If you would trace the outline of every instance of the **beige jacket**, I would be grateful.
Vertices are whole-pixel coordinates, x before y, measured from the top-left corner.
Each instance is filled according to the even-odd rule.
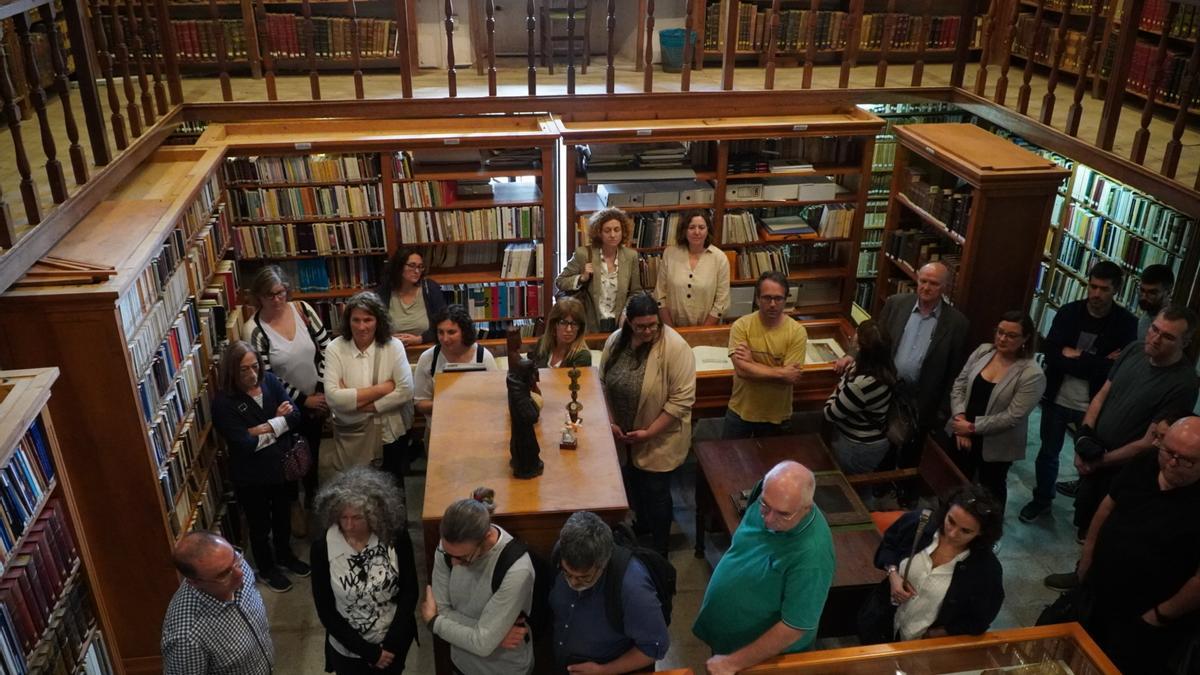
[[[675,469],[685,461],[691,442],[691,415],[696,388],[695,360],[690,345],[672,327],[662,326],[661,334],[648,355],[638,408],[635,419],[635,428],[646,429],[663,410],[674,418],[665,431],[653,439],[633,446],[631,456],[634,466],[647,471],[663,472]],[[607,339],[602,353],[601,370],[621,334],[618,330]]]

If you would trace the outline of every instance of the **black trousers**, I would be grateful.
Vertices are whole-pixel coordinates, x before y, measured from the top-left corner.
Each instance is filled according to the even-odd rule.
[[[394,660],[389,667],[382,669],[375,669],[373,665],[361,658],[346,657],[327,646],[327,672],[333,672],[337,675],[394,675],[403,672],[407,653],[407,647],[401,652],[396,652]]]
[[[404,477],[408,470],[411,460],[409,449],[412,434],[407,434],[390,443],[385,443],[382,447],[382,469],[392,475],[402,493],[405,491]]]
[[[623,467],[623,474],[639,529],[648,530],[652,537],[654,549],[666,557],[669,546],[670,529],[673,518],[673,503],[671,491],[671,482],[674,471],[662,472],[645,471],[630,464]]]
[[[1113,480],[1119,471],[1120,467],[1109,469],[1102,468],[1080,477],[1079,487],[1075,499],[1075,509],[1073,521],[1076,527],[1085,532],[1090,526],[1091,521],[1103,500],[1107,496]]]
[[[304,489],[304,503],[306,507],[311,508],[318,488],[319,451],[321,442],[324,423],[324,416],[310,415],[310,410],[304,409],[302,413],[302,419],[299,432],[308,442],[312,459],[312,463],[308,472],[301,481]]]
[[[269,485],[242,485],[235,488],[236,497],[242,508],[248,522],[251,547],[257,569],[264,574],[274,571],[281,559],[291,558],[294,554],[290,546],[290,505],[295,483],[281,483]]]
[[[950,453],[959,470],[972,482],[980,485],[993,494],[1001,508],[1001,512],[1006,511],[1007,495],[1007,478],[1012,462],[990,462],[983,459],[980,451],[973,448],[966,450],[959,450],[955,444]]]
[[[1127,675],[1165,675],[1170,672],[1168,661],[1185,643],[1188,637],[1187,625],[1156,627],[1145,623],[1140,616],[1119,614],[1098,610],[1093,612],[1084,625],[1091,636],[1120,670]]]

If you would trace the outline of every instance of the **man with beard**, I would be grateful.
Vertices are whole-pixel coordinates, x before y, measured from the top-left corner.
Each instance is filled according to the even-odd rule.
[[[1155,264],[1146,267],[1143,271],[1140,280],[1138,305],[1143,314],[1139,319],[1137,337],[1144,339],[1151,324],[1161,309],[1169,304],[1175,280],[1174,275],[1167,265]]]
[[[637,557],[630,556],[619,586],[623,616],[619,627],[607,611],[606,591],[613,582],[611,562],[616,548],[611,529],[594,513],[582,511],[571,515],[561,529],[556,549],[559,570],[550,592],[549,603],[554,619],[554,650],[559,672],[565,669],[568,673],[620,673],[653,671],[655,662],[666,655],[669,645],[669,636],[665,618],[649,571]]]

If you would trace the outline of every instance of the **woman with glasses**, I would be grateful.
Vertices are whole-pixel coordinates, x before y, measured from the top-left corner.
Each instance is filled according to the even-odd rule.
[[[524,621],[531,613],[534,582],[534,566],[527,552],[516,558],[504,573],[499,585],[493,590],[493,573],[505,549],[514,543],[512,535],[493,523],[483,490],[476,490],[477,498],[459,500],[447,507],[440,523],[440,543],[434,556],[431,583],[421,604],[422,619],[433,634],[449,643],[451,660],[456,671],[465,675],[525,675],[533,669],[532,637]]]
[[[713,231],[707,210],[694,210],[683,213],[675,238],[675,245],[664,248],[657,274],[655,293],[660,305],[660,318],[666,326],[679,326],[717,325],[729,306],[730,288],[730,272],[728,259],[724,252],[713,244]]]
[[[292,584],[277,564],[296,576],[309,576],[309,567],[295,556],[291,548],[290,505],[293,497],[291,484],[285,481],[283,462],[285,451],[293,441],[289,432],[300,427],[300,410],[293,404],[280,380],[265,368],[261,356],[245,341],[236,341],[229,344],[221,358],[218,377],[218,391],[213,403],[213,425],[225,442],[229,452],[230,472],[237,500],[246,516],[254,559],[260,577],[270,590],[283,593],[291,590]]]
[[[644,292],[631,297],[624,309],[625,318],[620,330],[609,337],[605,344],[601,361],[602,384],[610,413],[611,430],[618,447],[626,450],[622,455],[623,472],[636,519],[635,528],[652,534],[655,548],[666,557],[672,516],[671,479],[674,471],[686,458],[691,439],[691,410],[695,400],[695,360],[689,344],[671,327],[661,325],[656,301]]]
[[[319,618],[326,629],[325,671],[345,675],[367,675],[371,673],[400,673],[417,630],[414,612],[419,594],[412,544],[406,526],[406,514],[401,492],[390,475],[368,467],[354,467],[327,481],[317,498],[317,509],[326,531],[312,542],[310,560],[313,566],[312,594]]]
[[[434,318],[447,306],[439,284],[425,276],[426,269],[423,257],[418,251],[411,249],[401,249],[389,259],[382,282],[375,291],[386,304],[393,333],[405,346],[432,343],[436,337]]]
[[[261,356],[264,369],[272,372],[278,377],[301,412],[300,433],[306,438],[313,460],[310,470],[303,480],[306,506],[310,508],[316,493],[320,445],[323,423],[329,412],[322,383],[325,349],[331,340],[329,334],[315,310],[304,301],[289,302],[290,280],[278,265],[266,265],[257,272],[250,285],[250,293],[258,310],[244,326],[245,338]],[[300,537],[307,536],[307,520],[298,505],[292,515],[293,529]]]
[[[858,614],[860,639],[867,644],[952,635],[977,635],[986,632],[997,615],[1004,600],[1003,569],[992,549],[1002,536],[1003,511],[990,493],[982,487],[970,485],[952,491],[922,527],[920,510],[907,512],[888,528],[875,555],[875,565],[888,574]]]
[[[587,232],[589,244],[576,249],[573,256],[555,280],[555,284],[559,291],[578,299],[585,305],[586,319],[585,332],[610,332],[616,329],[618,317],[629,296],[642,290],[641,278],[637,251],[627,245],[633,229],[633,222],[625,212],[617,208],[607,208],[594,213],[589,220]]]
[[[875,471],[891,446],[886,436],[888,411],[897,377],[891,354],[891,341],[878,322],[866,319],[858,328],[855,337],[858,353],[852,364],[845,369],[837,386],[825,403],[824,418],[833,424],[830,446],[834,453],[840,469],[848,475]]]
[[[992,492],[1003,511],[1007,501],[1007,475],[1012,463],[1024,459],[1028,417],[1041,398],[1046,386],[1046,377],[1034,358],[1035,329],[1029,317],[1021,311],[1009,311],[1002,315],[995,331],[994,343],[980,345],[968,358],[951,389],[951,417],[945,429],[954,441],[953,459],[968,479],[979,483]]]
[[[584,329],[586,318],[583,303],[573,298],[565,297],[559,299],[552,308],[548,316],[546,329],[539,341],[535,353],[534,364],[539,368],[549,367],[554,368],[586,367],[591,365],[591,354],[584,340]]]

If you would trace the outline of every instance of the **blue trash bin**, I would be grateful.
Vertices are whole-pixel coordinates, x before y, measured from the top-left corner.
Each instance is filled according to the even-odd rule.
[[[682,71],[685,29],[666,29],[659,32],[660,43],[661,63],[664,72],[677,73]],[[691,31],[691,41],[694,47],[698,35],[696,31]]]

